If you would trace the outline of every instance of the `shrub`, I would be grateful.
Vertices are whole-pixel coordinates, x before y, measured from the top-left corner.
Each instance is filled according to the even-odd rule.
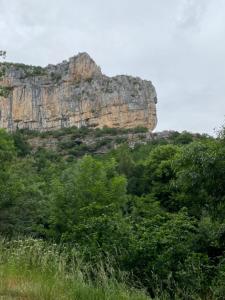
[[[9,96],[13,89],[12,87],[0,86],[0,96],[6,98]]]

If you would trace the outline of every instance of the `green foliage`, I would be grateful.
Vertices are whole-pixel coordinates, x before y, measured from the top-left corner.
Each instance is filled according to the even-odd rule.
[[[202,143],[196,142],[184,148],[183,150],[174,162],[174,169],[177,175],[177,178],[174,184],[176,188],[176,193],[174,197],[179,204],[179,206],[184,206],[188,207],[191,213],[198,216],[205,210],[209,211],[211,215],[217,218],[223,215],[224,211],[225,190],[224,188],[225,172],[224,174],[225,166],[225,146],[215,141],[209,142]]]
[[[173,200],[172,195],[173,191],[171,187],[171,182],[176,176],[172,165],[175,157],[180,150],[177,146],[172,145],[168,144],[169,145],[165,145],[159,146],[152,150],[145,164],[144,181],[145,179],[144,194],[148,193],[152,194],[155,198],[159,200],[164,207],[171,211],[176,211],[177,207]]]
[[[185,280],[177,274],[182,270],[184,262],[192,255],[195,242],[195,222],[190,219],[185,213],[181,212],[175,215],[171,215],[160,212],[150,218],[142,218],[138,224],[139,225],[134,224],[137,228],[135,233],[134,231],[135,238],[132,242],[131,247],[130,254],[127,262],[133,273],[144,281],[146,286],[153,292],[157,290],[158,286],[163,285],[162,288],[173,294],[177,286],[185,285]]]
[[[6,68],[4,69],[8,69],[12,67],[17,69],[21,69],[23,70],[26,77],[38,76],[42,76],[47,74],[47,73],[46,69],[39,66],[26,65],[24,64],[19,63],[3,62],[5,63],[1,63],[0,66]]]
[[[136,133],[144,133],[148,132],[148,129],[144,127],[140,127],[132,128],[128,129],[116,128],[103,127],[102,129],[96,129],[95,134],[96,137],[100,137],[104,135],[112,135],[112,136],[121,134]]]
[[[221,126],[220,130],[218,132],[218,138],[224,142],[225,142],[225,125]]]
[[[206,136],[190,135],[189,133],[175,134],[171,138],[151,141],[145,145],[138,145],[131,149],[125,142],[105,155],[92,156],[83,154],[95,151],[99,147],[108,145],[113,137],[122,134],[122,130],[104,128],[99,130],[73,127],[54,132],[37,133],[24,130],[9,134],[0,129],[0,235],[13,237],[30,235],[50,242],[59,243],[68,257],[65,260],[67,275],[72,273],[68,269],[74,258],[71,249],[75,249],[78,256],[82,255],[82,260],[85,266],[90,266],[91,270],[87,276],[95,284],[95,270],[100,265],[106,266],[108,260],[116,271],[116,275],[126,272],[129,283],[136,287],[143,286],[154,299],[223,299],[224,295],[225,224],[224,220],[225,208],[225,145],[223,137],[215,139]],[[58,150],[54,152],[41,148],[33,152],[26,140],[31,137],[60,139]],[[97,138],[96,144],[90,147],[83,143],[83,137]],[[50,270],[54,269],[50,279],[58,278],[54,268],[56,262],[52,258],[47,265]],[[32,267],[26,260],[29,256],[23,247],[24,256],[18,256],[21,263],[25,258],[25,266]],[[47,259],[44,253],[39,254],[40,258]],[[41,276],[38,268],[35,276]],[[67,157],[63,156],[60,151],[67,153]],[[90,287],[85,282],[84,290]],[[41,267],[43,261],[38,261]],[[60,273],[61,279],[65,274]],[[6,271],[9,266],[6,262]],[[110,299],[108,296],[102,299]]]
[[[0,161],[1,165],[6,161],[12,159],[12,158],[15,154],[15,148],[13,140],[11,136],[6,133],[3,129],[0,129]]]
[[[171,137],[171,138],[175,144],[183,144],[183,145],[191,143],[193,140],[193,134],[189,133],[190,132],[186,132],[178,133],[180,132],[175,132]]]
[[[0,233],[9,236],[13,236],[21,234],[38,234],[37,226],[43,223],[42,215],[46,214],[44,210],[47,204],[43,202],[42,195],[42,189],[44,189],[44,183],[38,175],[32,165],[33,161],[29,159],[21,161],[14,159],[13,163],[5,170],[0,172]]]
[[[0,65],[0,79],[1,79],[5,76],[6,70],[6,68],[5,67],[1,67]]]
[[[51,218],[53,226],[58,234],[66,234],[68,240],[71,234],[75,235],[74,226],[80,226],[84,222],[89,222],[89,218],[97,217],[106,214],[110,213],[111,209],[117,209],[126,200],[126,181],[124,177],[116,175],[115,170],[115,161],[110,161],[103,165],[103,163],[95,160],[89,156],[85,156],[84,158],[70,167],[66,172],[62,174],[60,181],[57,179],[51,184],[53,185],[52,190],[54,191],[52,195],[53,206],[52,208],[53,214]]]
[[[24,156],[28,155],[31,151],[31,147],[24,137],[24,135],[20,134],[22,133],[18,131],[12,134],[12,135],[16,149],[17,152],[19,156]]]
[[[13,89],[12,87],[2,86],[0,86],[0,96],[6,98],[9,96]]]

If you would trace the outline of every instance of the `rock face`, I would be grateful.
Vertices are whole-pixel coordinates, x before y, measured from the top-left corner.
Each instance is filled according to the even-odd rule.
[[[0,128],[4,128],[10,131],[27,128],[28,129],[42,131],[53,130],[65,127],[78,126],[76,127],[87,126],[101,128],[105,126],[109,127],[130,128],[140,126],[147,127],[151,132],[155,127],[157,122],[156,111],[157,98],[155,89],[151,82],[128,76],[123,76],[108,77],[102,74],[101,70],[90,57],[87,53],[81,53],[57,65],[49,65],[45,68],[35,67],[20,64],[0,63]]]

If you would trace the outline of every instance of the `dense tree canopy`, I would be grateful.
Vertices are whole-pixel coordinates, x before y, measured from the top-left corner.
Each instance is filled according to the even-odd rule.
[[[129,272],[131,282],[137,285],[143,285],[152,296],[158,296],[163,289],[172,300],[176,292],[182,299],[196,299],[200,297],[215,297],[215,299],[223,299],[224,292],[225,226],[225,146],[223,132],[217,139],[201,136],[193,138],[192,134],[175,134],[171,141],[161,140],[144,145],[140,145],[130,149],[126,143],[104,155],[98,156],[85,155],[72,161],[54,152],[42,148],[34,153],[21,132],[11,135],[0,129],[0,235],[11,237],[30,235],[48,240],[63,243],[80,251],[86,261],[95,264],[99,259],[107,261],[110,256],[120,270]]]

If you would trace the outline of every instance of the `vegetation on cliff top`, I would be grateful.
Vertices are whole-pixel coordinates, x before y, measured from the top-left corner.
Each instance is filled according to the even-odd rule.
[[[224,234],[225,196],[225,152],[224,131],[215,139],[205,136],[193,137],[192,135],[175,133],[169,140],[159,140],[129,148],[125,143],[103,155],[96,157],[85,155],[70,161],[65,160],[59,153],[40,148],[34,153],[27,143],[26,136],[21,133],[10,135],[0,129],[0,232],[2,237],[11,238],[8,242],[3,243],[1,247],[0,273],[2,286],[0,291],[8,296],[10,292],[21,293],[24,286],[24,295],[33,299],[39,299],[35,293],[47,293],[44,299],[55,299],[54,291],[61,295],[68,289],[65,299],[84,299],[84,294],[88,291],[87,299],[146,299],[143,290],[153,299],[224,299],[225,254]],[[15,240],[18,236],[23,237],[20,246],[16,246]],[[27,245],[30,241],[32,235],[32,244],[36,245],[31,252]],[[75,257],[83,262],[77,267]],[[141,289],[139,295],[135,289]],[[54,247],[53,257],[50,253]],[[125,274],[125,279],[120,274]]]
[[[23,70],[24,72],[25,77],[40,76],[48,74],[46,68],[39,66],[28,65],[20,63],[5,62],[1,62],[0,65],[0,77],[3,77],[6,73],[7,69],[12,68],[20,70]]]

